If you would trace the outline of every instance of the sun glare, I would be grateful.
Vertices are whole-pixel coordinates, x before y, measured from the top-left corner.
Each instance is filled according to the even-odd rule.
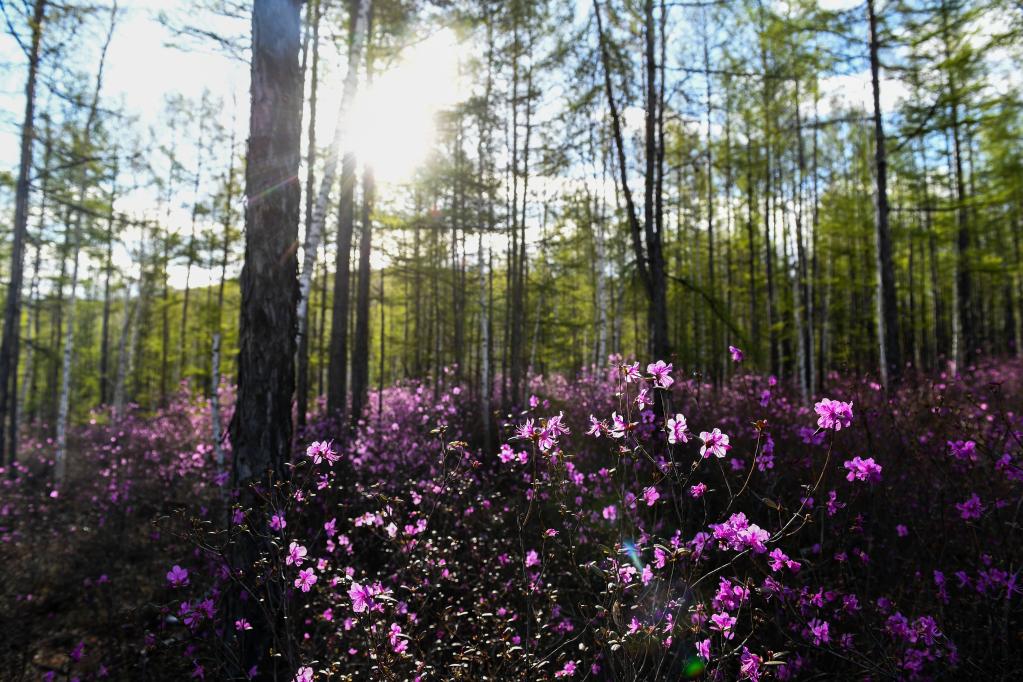
[[[399,63],[375,76],[373,83],[362,91],[355,104],[352,138],[358,158],[372,163],[377,179],[382,182],[399,183],[408,180],[429,154],[436,136],[436,114],[457,101],[460,94],[459,61],[460,46],[453,31],[443,28],[424,40],[408,48]]]

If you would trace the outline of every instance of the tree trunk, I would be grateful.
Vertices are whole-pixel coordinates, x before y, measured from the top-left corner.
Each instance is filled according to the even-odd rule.
[[[305,188],[305,216],[306,242],[310,234],[314,213],[313,190],[315,175],[316,153],[316,131],[319,59],[319,33],[321,14],[320,0],[312,0],[307,6],[307,14],[311,12],[311,41],[312,57],[309,104],[310,114],[307,136],[307,151],[306,156],[307,174]],[[300,430],[305,426],[308,409],[309,385],[309,339],[307,319],[309,302],[303,298],[299,303],[298,323],[299,331],[298,339],[297,378],[297,425]],[[306,295],[311,297],[314,271],[319,245],[312,249],[312,263],[308,272],[309,285]],[[302,292],[301,284],[307,276],[305,263],[306,258],[303,252],[303,268],[300,275],[300,296]]]
[[[59,394],[55,458],[55,481],[59,485],[64,482],[66,474],[66,460],[67,432],[70,402],[72,363],[73,358],[77,288],[82,237],[81,232],[82,214],[80,210],[75,217],[71,240],[72,258],[72,270],[62,362],[61,385]],[[92,134],[98,112],[98,106],[103,80],[105,61],[116,23],[118,8],[116,1],[112,6],[108,31],[101,50],[93,94],[80,141],[82,148],[77,150],[83,159],[88,155],[87,150],[92,140]],[[78,171],[79,181],[76,195],[79,206],[85,203],[88,178],[86,168],[80,167]]]
[[[17,377],[21,315],[20,309],[25,247],[27,232],[30,185],[30,176],[32,172],[35,111],[35,95],[40,57],[40,48],[46,0],[35,0],[32,18],[28,71],[25,89],[25,109],[21,134],[19,169],[15,193],[15,212],[11,258],[11,277],[5,301],[2,340],[0,344],[0,465],[4,462],[4,453],[7,445],[4,430],[10,416],[11,445],[6,462],[13,463],[16,457],[17,404]]]
[[[292,438],[292,401],[294,394],[298,286],[296,252],[301,201],[298,175],[301,147],[302,78],[299,65],[301,1],[297,0],[256,0],[253,4],[250,129],[246,169],[245,258],[240,278],[241,300],[239,336],[237,404],[229,428],[233,451],[233,482],[242,492],[243,506],[256,504],[258,497],[249,487],[253,483],[270,492],[274,483],[287,478]],[[233,590],[231,605],[234,617],[246,617],[255,628],[240,641],[237,677],[256,664],[261,674],[273,680],[291,673],[295,663],[288,639],[281,639],[281,620],[287,607],[280,581],[265,581],[258,598],[241,601]],[[239,536],[232,551],[233,568],[248,575],[267,547],[264,533]]]
[[[372,214],[375,190],[373,172],[371,166],[364,167],[363,181],[362,229],[360,234],[355,333],[352,360],[352,398],[351,423],[353,428],[357,427],[366,401],[369,377],[370,293],[371,276]]]
[[[887,159],[880,101],[878,38],[877,20],[874,8],[874,0],[866,0],[870,37],[869,46],[872,90],[875,155],[875,237],[877,277],[877,306],[879,365],[882,383],[887,388],[891,382],[897,382],[902,369],[898,331],[898,311],[889,222],[889,207],[887,193]]]
[[[298,316],[298,333],[300,338],[306,336],[308,312],[308,301],[317,251],[322,235],[330,193],[335,180],[339,156],[344,139],[351,126],[351,112],[358,90],[360,69],[368,37],[372,0],[357,0],[353,12],[347,71],[336,121],[333,141],[329,150],[315,206],[307,225],[300,284],[300,298]],[[335,277],[333,323],[331,338],[330,373],[328,388],[328,412],[338,416],[345,408],[346,385],[348,292],[348,277],[354,212],[355,156],[349,151],[344,154],[342,168],[337,264]],[[312,176],[312,159],[310,159],[310,183]],[[304,405],[306,399],[300,399],[300,404]],[[310,137],[310,150],[314,143]]]

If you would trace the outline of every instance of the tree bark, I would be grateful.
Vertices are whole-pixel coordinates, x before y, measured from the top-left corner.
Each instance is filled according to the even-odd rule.
[[[249,486],[256,484],[269,493],[274,482],[287,479],[292,439],[292,402],[294,394],[298,285],[296,245],[301,204],[298,176],[301,147],[302,78],[299,65],[301,0],[255,0],[252,15],[252,40],[250,130],[246,170],[245,259],[240,278],[241,299],[236,407],[229,428],[233,451],[233,482],[242,492],[242,505],[249,506],[258,499]],[[279,627],[286,605],[280,581],[266,581],[258,599],[241,600],[232,593],[232,610],[252,623],[255,629],[240,640],[239,673],[243,675],[254,664],[267,679],[277,679],[294,670],[293,654]],[[266,535],[261,531],[239,536],[232,553],[233,569],[249,573],[266,548]]]
[[[32,172],[35,111],[35,96],[40,58],[40,48],[46,0],[36,0],[33,8],[29,54],[28,73],[25,89],[25,108],[22,128],[18,178],[15,193],[15,213],[11,259],[11,277],[5,302],[2,340],[0,340],[0,465],[5,461],[4,455],[7,444],[4,430],[10,416],[11,445],[6,462],[13,463],[17,457],[16,448],[17,413],[16,395],[21,315],[21,293],[23,274],[25,243],[27,238],[30,178]]]
[[[872,90],[875,155],[875,237],[877,277],[877,311],[879,363],[882,383],[887,389],[892,382],[897,382],[902,369],[899,338],[896,287],[892,257],[892,251],[887,190],[887,158],[885,146],[885,136],[880,105],[879,62],[879,45],[877,21],[873,0],[867,0],[866,4],[869,26],[869,46]]]

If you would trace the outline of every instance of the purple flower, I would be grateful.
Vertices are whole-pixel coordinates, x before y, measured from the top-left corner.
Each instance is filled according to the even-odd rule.
[[[979,519],[984,511],[984,506],[975,492],[971,494],[970,498],[963,502],[955,505],[961,516],[964,520]]]
[[[179,587],[189,585],[189,575],[188,570],[183,568],[178,565],[174,565],[170,571],[166,575],[167,581],[170,583],[172,587]]]
[[[845,462],[843,466],[849,471],[846,477],[849,482],[856,480],[874,483],[881,481],[881,473],[882,469],[880,465],[876,464],[873,458],[861,459],[858,455],[851,460]]]
[[[700,439],[704,442],[699,451],[702,457],[707,458],[712,454],[719,458],[724,458],[731,447],[729,444],[729,437],[721,432],[719,428],[715,428],[710,432],[701,432]]]
[[[577,668],[577,664],[573,661],[567,661],[562,669],[554,673],[555,678],[565,678],[572,677],[575,675]]]
[[[818,426],[822,429],[831,429],[838,431],[851,425],[853,415],[851,402],[844,402],[826,398],[815,404],[815,412],[819,415],[818,422]]]
[[[354,612],[359,613],[365,612],[372,604],[371,597],[371,593],[369,589],[354,581],[348,591],[349,596],[352,602],[352,607]]]
[[[655,363],[648,364],[647,368],[647,372],[653,376],[655,385],[662,388],[667,389],[675,382],[671,375],[673,368],[671,363],[665,364],[663,360],[659,360]]]
[[[951,455],[957,459],[962,460],[977,461],[976,448],[976,443],[971,440],[958,440],[956,441],[948,441],[949,450]]]
[[[667,439],[670,444],[684,443],[688,442],[688,431],[686,419],[682,414],[675,414],[674,418],[669,418],[666,423],[668,434]]]
[[[660,497],[660,495],[655,486],[649,486],[644,489],[643,493],[643,497],[646,502],[647,506],[653,506]]]
[[[313,584],[317,583],[317,577],[314,570],[312,567],[299,571],[298,578],[295,579],[294,584],[295,586],[300,588],[302,592],[309,592]]]
[[[314,672],[312,668],[307,666],[303,666],[298,669],[294,678],[293,677],[293,682],[313,682],[314,676]]]
[[[762,659],[759,655],[753,654],[748,648],[744,646],[743,651],[740,657],[740,680],[748,679],[752,682],[759,682],[760,678],[760,670]]]
[[[813,643],[817,646],[830,642],[829,626],[828,622],[814,618],[809,621],[808,626]]]
[[[738,620],[726,612],[712,614],[710,618],[712,624],[711,629],[721,632],[725,639],[733,639],[734,633],[732,630]]]
[[[696,642],[696,649],[697,655],[704,659],[705,662],[709,662],[711,659],[710,646],[711,648],[711,641],[709,638]]]
[[[307,549],[296,542],[290,542],[289,551],[285,561],[287,565],[301,566],[307,555]]]
[[[737,364],[741,363],[743,361],[744,357],[743,351],[737,347],[729,345],[729,352],[731,356],[732,361]]]

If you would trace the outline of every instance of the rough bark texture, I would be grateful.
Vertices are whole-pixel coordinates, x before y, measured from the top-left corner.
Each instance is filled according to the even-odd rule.
[[[868,15],[870,42],[869,46],[871,70],[875,151],[875,226],[877,279],[878,285],[877,302],[879,365],[883,385],[887,387],[889,382],[898,378],[902,367],[898,334],[897,303],[889,221],[889,207],[887,193],[887,161],[884,132],[880,104],[879,68],[877,19],[874,8],[874,0],[867,0],[866,6]]]
[[[6,445],[5,430],[8,415],[10,415],[11,441],[9,462],[16,460],[16,385],[20,323],[20,308],[25,246],[27,232],[28,208],[33,151],[35,94],[40,56],[41,31],[46,4],[45,0],[36,0],[33,11],[31,43],[29,50],[29,68],[25,91],[25,110],[22,128],[19,170],[16,188],[14,232],[11,256],[11,276],[4,308],[3,335],[0,344],[0,465],[4,462],[4,455]]]
[[[357,286],[356,320],[352,368],[352,403],[351,421],[354,427],[361,417],[365,405],[369,379],[369,332],[371,267],[370,260],[372,241],[372,213],[375,190],[373,171],[368,165],[364,171],[363,182],[362,230],[360,235],[359,264]]]
[[[284,478],[291,445],[298,290],[296,247],[301,204],[298,178],[300,151],[300,113],[302,102],[302,82],[299,64],[301,2],[297,0],[255,0],[252,19],[252,44],[250,128],[246,174],[245,257],[240,279],[241,301],[236,408],[230,425],[234,483],[243,489],[242,504],[251,504],[255,499],[248,491],[251,484],[258,484],[268,491],[270,482]],[[232,594],[232,615],[249,619],[255,629],[243,639],[238,674],[257,664],[264,679],[279,679],[292,669],[290,652],[277,636],[281,631],[279,622],[268,622],[267,614],[284,614],[283,594],[278,583],[267,581],[259,591],[265,610],[253,599],[243,600]],[[232,553],[234,568],[249,574],[266,541],[262,533],[240,534]]]

